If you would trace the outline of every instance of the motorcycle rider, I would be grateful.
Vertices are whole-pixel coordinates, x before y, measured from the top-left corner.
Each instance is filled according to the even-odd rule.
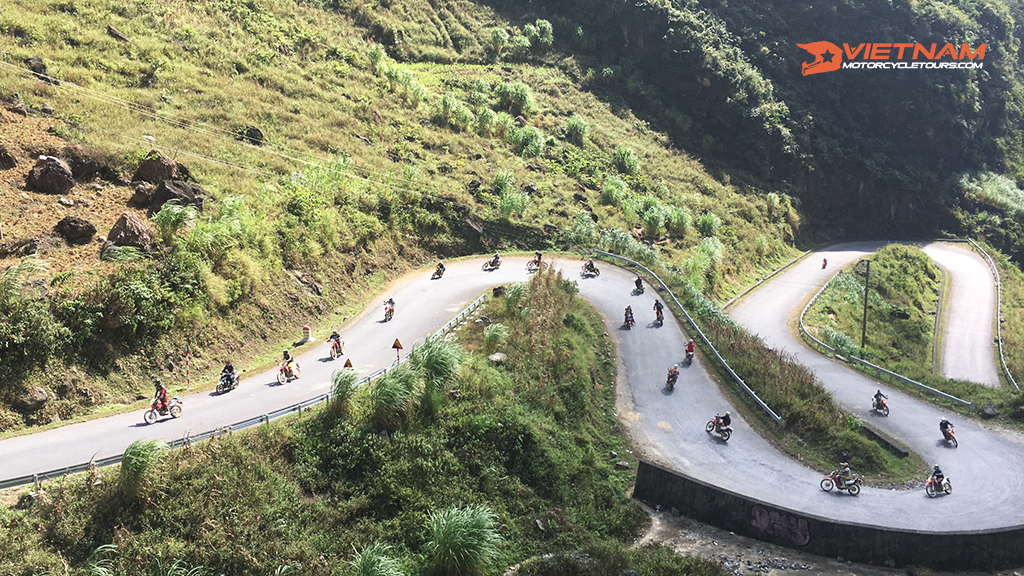
[[[729,411],[726,411],[724,415],[720,418],[720,429],[727,427],[731,425],[731,415]]]
[[[495,253],[491,260],[490,261],[490,265],[493,267],[497,267],[500,260],[499,252],[495,252]]]
[[[875,406],[880,408],[882,405],[882,399],[887,399],[887,396],[882,393],[879,388],[874,396]]]
[[[653,308],[656,313],[656,318],[663,319],[663,306],[660,300],[656,299]]]
[[[942,433],[944,438],[949,438],[949,431],[953,428],[953,424],[945,418],[942,418],[939,425],[940,430]]]
[[[635,282],[636,290],[641,291],[643,291],[643,288],[642,279],[638,274],[635,280]]]
[[[677,381],[679,374],[679,369],[675,366],[671,366],[668,372],[668,380],[674,383]]]
[[[944,478],[944,475],[938,464],[933,465],[933,471],[930,480],[933,482],[936,489],[941,489]]]
[[[290,355],[289,350],[285,349],[283,352],[282,360],[285,364],[286,371],[290,374],[294,373],[292,365],[294,361],[294,357]]]
[[[686,346],[685,351],[687,357],[693,357],[695,350],[695,342],[691,339]]]
[[[436,272],[439,274],[443,274],[444,273],[446,269],[444,264],[443,261],[439,261],[436,268]]]
[[[340,349],[342,345],[341,341],[341,337],[340,333],[336,327],[332,328],[332,332],[328,338],[328,343],[332,343],[335,347],[336,346]]]
[[[625,316],[624,320],[626,324],[631,324],[635,323],[633,317],[633,312],[631,306],[627,306],[625,310]]]
[[[585,265],[585,268],[587,271],[592,273],[596,271],[596,267],[595,267],[593,259],[591,257]]]
[[[827,258],[823,258],[822,265],[822,269],[825,269],[827,266]]]
[[[154,378],[155,391],[154,406],[158,411],[162,411],[166,409],[168,404],[168,396],[166,388],[162,384],[160,378]]]
[[[839,472],[837,479],[839,483],[839,488],[844,488],[848,483],[852,482],[852,472],[849,463],[845,462],[841,462],[840,465],[841,470]]]

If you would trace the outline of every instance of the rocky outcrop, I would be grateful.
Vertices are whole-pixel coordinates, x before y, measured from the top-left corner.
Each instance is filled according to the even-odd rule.
[[[54,229],[55,233],[63,238],[70,244],[85,244],[90,242],[97,231],[96,226],[87,220],[76,216],[67,216],[58,222]]]
[[[14,401],[15,408],[27,413],[32,413],[41,409],[49,399],[49,395],[46,390],[40,387],[36,386]]]
[[[14,156],[4,145],[0,144],[0,170],[7,170],[15,168],[17,165],[17,161]]]
[[[104,249],[109,246],[131,246],[145,250],[154,240],[154,234],[146,221],[131,213],[122,214],[108,234]]]
[[[260,129],[252,125],[248,125],[239,131],[238,139],[245,142],[258,146],[261,146],[264,142],[264,135]]]
[[[64,161],[52,156],[40,156],[36,164],[30,171],[26,179],[27,187],[49,194],[63,194],[75,186],[75,181],[70,167]]]
[[[152,213],[158,212],[167,201],[176,200],[182,205],[195,206],[199,211],[203,210],[207,193],[201,186],[187,183],[179,180],[166,180],[159,183],[152,195],[149,207]]]
[[[161,152],[157,150],[152,150],[147,155],[134,174],[131,181],[143,181],[157,184],[165,180],[170,180],[176,178],[178,174],[177,165],[172,159]]]
[[[134,193],[128,202],[128,207],[141,208],[149,208],[154,190],[153,185],[147,182],[136,182],[133,187]]]
[[[54,85],[59,85],[59,81],[51,77],[43,60],[39,57],[30,57],[23,62],[28,66],[29,70],[35,74],[39,79]]]

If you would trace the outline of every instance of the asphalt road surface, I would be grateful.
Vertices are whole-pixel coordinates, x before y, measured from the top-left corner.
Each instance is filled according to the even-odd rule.
[[[714,415],[732,408],[704,367],[700,352],[691,366],[685,366],[673,392],[664,387],[668,367],[683,360],[687,336],[675,318],[667,314],[664,326],[654,324],[654,291],[634,295],[632,273],[603,263],[600,277],[579,277],[580,262],[565,260],[555,262],[569,278],[579,278],[580,294],[598,309],[619,349],[621,376],[628,384],[633,409],[618,414],[647,453],[662,463],[719,486],[801,512],[866,524],[929,530],[986,529],[1024,524],[1024,509],[1019,505],[1024,489],[1019,471],[1024,469],[1024,445],[1018,436],[988,430],[953,417],[962,446],[956,450],[945,447],[937,428],[942,410],[887,389],[893,411],[889,419],[870,415],[870,399],[878,384],[801,347],[789,334],[785,324],[792,311],[831,273],[820,269],[820,257],[805,260],[749,296],[733,314],[774,346],[786,348],[817,373],[838,401],[906,443],[930,461],[940,462],[954,484],[953,496],[929,500],[922,491],[893,492],[867,488],[856,499],[845,494],[819,490],[820,473],[791,460],[754,433],[734,409],[734,436],[727,444],[704,432],[704,425]],[[328,391],[330,374],[345,361],[331,361],[325,344],[298,358],[304,372],[301,379],[279,387],[272,371],[244,379],[238,389],[223,395],[203,393],[185,397],[183,417],[145,426],[141,411],[73,425],[0,442],[0,479],[62,467],[119,453],[137,438],[175,439],[190,430],[197,433],[283,407]],[[393,360],[392,342],[398,337],[407,348],[438,328],[482,292],[493,286],[528,279],[524,258],[507,258],[498,272],[481,272],[483,258],[451,264],[443,278],[431,281],[429,270],[409,276],[380,297],[394,296],[397,306],[394,321],[382,323],[382,307],[375,303],[343,330],[348,354],[357,369],[367,374]],[[873,251],[865,244],[827,252],[831,268]],[[622,327],[623,309],[632,304],[637,325],[630,331]]]

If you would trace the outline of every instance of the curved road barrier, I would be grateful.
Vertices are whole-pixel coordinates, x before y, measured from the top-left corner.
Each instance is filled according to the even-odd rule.
[[[969,239],[970,244],[984,256],[996,280],[997,302],[996,312],[997,310],[996,328],[997,334],[996,339],[1002,368],[1005,375],[1014,387],[1019,390],[1020,388],[1007,367],[1003,350],[1001,334],[1001,326],[1003,319],[1001,304],[1001,277],[995,263],[989,254],[978,244],[973,239]]]

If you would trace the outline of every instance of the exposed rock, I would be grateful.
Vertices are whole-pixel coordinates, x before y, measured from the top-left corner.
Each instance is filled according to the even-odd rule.
[[[496,352],[488,357],[489,361],[496,364],[501,364],[507,360],[507,354],[500,352]]]
[[[131,41],[128,37],[112,25],[108,25],[107,30],[108,34],[116,39],[121,41],[130,43]]]
[[[41,107],[40,109],[43,114],[48,116],[52,115],[54,111],[52,107],[49,103],[44,103]]]
[[[468,189],[470,193],[475,195],[482,186],[482,182],[478,179],[474,179],[468,184]]]
[[[134,184],[134,194],[129,200],[127,204],[130,207],[141,208],[148,208],[151,203],[154,186],[148,182],[141,181]]]
[[[200,185],[189,184],[179,180],[165,180],[159,183],[152,195],[149,207],[151,212],[158,212],[167,201],[176,200],[182,205],[194,206],[201,211],[204,209],[206,191]]]
[[[110,245],[119,246],[131,246],[144,249],[153,242],[154,234],[146,221],[131,213],[122,214],[108,234],[105,248]]]
[[[492,289],[492,297],[497,298],[505,295],[506,290],[506,286],[497,286]]]
[[[15,113],[28,117],[29,113],[27,106],[23,103],[17,103],[10,107],[10,110]]]
[[[621,469],[629,469],[630,467],[629,461],[621,460],[617,462],[616,461],[615,467]]]
[[[590,214],[591,218],[595,223],[599,222],[599,216],[595,213],[591,211]]]
[[[65,196],[62,196],[58,201],[59,204],[66,207],[73,207],[74,205],[74,201],[70,199]]]
[[[520,115],[516,116],[515,120],[517,124],[520,128],[525,127],[527,123],[527,121],[524,116]]]
[[[524,186],[524,192],[529,195],[536,195],[538,192],[538,186],[534,183],[529,183]]]
[[[41,409],[49,399],[49,396],[45,389],[37,386],[24,395],[14,401],[14,406],[20,410],[29,413],[35,412]]]
[[[991,403],[987,404],[982,410],[982,414],[983,418],[988,419],[994,418],[998,416],[998,412],[995,406]]]
[[[152,150],[147,155],[134,174],[131,181],[143,181],[157,184],[165,180],[170,180],[177,177],[177,164],[170,158],[157,150]]]
[[[1011,415],[1011,418],[1018,420],[1024,420],[1024,406],[1020,406],[1015,409]]]
[[[30,171],[26,179],[27,186],[44,193],[53,194],[63,194],[74,187],[75,183],[71,169],[63,160],[50,156],[41,156],[36,164]]]
[[[0,144],[0,170],[7,170],[15,168],[17,165],[17,160],[4,145]]]
[[[59,221],[55,227],[54,232],[65,239],[70,244],[84,244],[89,243],[97,231],[96,226],[87,220],[76,216],[67,216]]]
[[[39,79],[54,85],[59,85],[60,82],[50,76],[45,64],[40,57],[31,57],[23,61],[28,67]]]
[[[100,173],[104,171],[107,167],[104,162],[97,160],[80,150],[73,150],[68,155],[67,163],[71,170],[74,178],[78,181],[83,181],[88,180]]]
[[[264,134],[259,128],[248,124],[247,126],[240,130],[238,138],[240,140],[260,147],[264,142]]]
[[[579,202],[585,202],[589,199],[586,196],[578,192],[573,194],[574,201],[575,200]]]

